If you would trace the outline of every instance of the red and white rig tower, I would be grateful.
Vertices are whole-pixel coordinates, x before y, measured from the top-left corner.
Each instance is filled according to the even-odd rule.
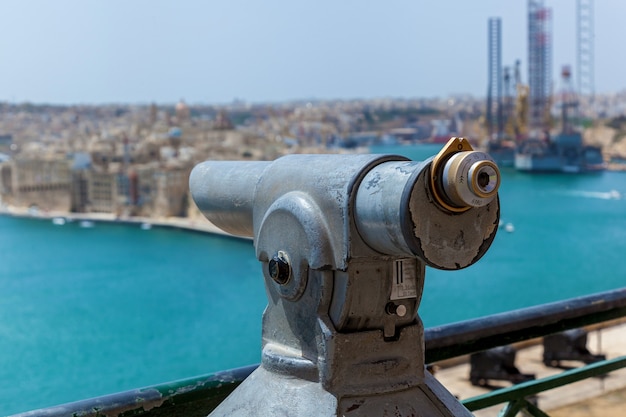
[[[529,118],[530,130],[548,131],[550,126],[550,103],[552,80],[551,81],[552,49],[551,10],[544,6],[543,0],[528,0],[528,71],[529,93]]]

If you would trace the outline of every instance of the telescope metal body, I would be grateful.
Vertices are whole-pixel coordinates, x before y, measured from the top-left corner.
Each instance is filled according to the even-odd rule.
[[[395,155],[290,155],[271,162],[239,162],[207,161],[195,167],[190,178],[190,187],[196,204],[211,222],[228,233],[253,237],[256,255],[261,264],[269,303],[263,315],[262,365],[211,414],[217,416],[381,416],[470,416],[469,412],[425,370],[423,326],[417,314],[424,283],[425,264],[442,269],[460,269],[475,263],[487,250],[496,234],[499,217],[497,191],[500,181],[499,171],[487,154],[473,151],[466,140],[453,138],[436,157],[420,163]]]

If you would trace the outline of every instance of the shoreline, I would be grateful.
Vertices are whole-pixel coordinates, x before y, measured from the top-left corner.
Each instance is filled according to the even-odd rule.
[[[75,213],[59,211],[42,211],[40,210],[32,211],[26,208],[20,208],[12,206],[0,206],[0,215],[11,216],[11,217],[53,221],[53,219],[60,218],[70,222],[77,221],[87,221],[97,223],[111,224],[143,227],[147,229],[154,227],[183,230],[183,231],[206,234],[241,240],[252,241],[251,237],[233,235],[223,231],[204,218],[200,222],[187,218],[156,218],[130,216],[120,217],[113,214],[105,213]]]

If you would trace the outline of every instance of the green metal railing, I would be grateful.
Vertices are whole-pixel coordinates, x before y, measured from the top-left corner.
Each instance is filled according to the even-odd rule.
[[[616,290],[462,322],[426,329],[425,334],[425,354],[427,364],[485,350],[490,348],[545,336],[567,330],[604,322],[626,316],[626,288]],[[179,415],[192,416],[206,416],[248,376],[258,365],[246,367],[91,399],[19,414],[14,417],[107,416],[143,416],[150,417]],[[606,374],[617,369],[626,367],[626,357],[621,357],[570,370],[553,376],[516,385],[461,401],[471,411],[478,410],[500,404],[506,404],[500,416],[513,416],[522,409],[534,416],[544,416],[548,415],[525,398],[535,394],[584,379]]]
[[[559,374],[536,380],[529,381],[505,388],[500,389],[483,395],[467,399],[461,401],[463,405],[471,411],[479,410],[507,402],[505,407],[500,414],[501,417],[513,417],[520,411],[525,410],[531,415],[537,417],[543,417],[548,415],[531,402],[527,398],[546,391],[589,378],[603,376],[612,371],[626,367],[626,355],[611,360],[607,360],[565,371]]]
[[[249,366],[181,380],[80,401],[18,414],[14,416],[60,417],[77,416],[86,417],[115,416],[123,417],[132,416],[158,417],[167,416],[205,416],[230,394],[258,365]]]

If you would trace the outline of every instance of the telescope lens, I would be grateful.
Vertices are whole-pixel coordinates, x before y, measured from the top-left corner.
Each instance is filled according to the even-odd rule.
[[[497,189],[499,182],[499,177],[497,172],[490,161],[482,161],[474,164],[469,171],[470,178],[472,178],[473,191],[478,195],[484,198],[492,196]]]
[[[489,174],[488,174],[485,172],[480,172],[478,175],[478,184],[483,190],[489,183]]]

